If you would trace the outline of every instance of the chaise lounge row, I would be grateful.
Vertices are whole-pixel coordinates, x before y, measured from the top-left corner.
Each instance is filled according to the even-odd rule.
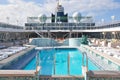
[[[29,48],[27,47],[15,46],[11,46],[13,47],[9,47],[5,49],[1,49],[0,52],[0,60],[2,60],[9,57],[10,56],[15,54],[23,50]]]

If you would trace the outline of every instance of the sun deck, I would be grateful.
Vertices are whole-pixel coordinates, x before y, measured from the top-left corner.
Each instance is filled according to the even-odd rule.
[[[95,78],[99,77],[110,78],[108,77],[116,78],[120,78],[120,72],[118,71],[90,71],[86,74],[90,76],[88,77],[97,77]]]
[[[95,52],[96,54],[100,55],[113,62],[117,64],[118,65],[120,65],[120,60],[117,59],[103,53],[99,51],[97,51],[93,49],[88,46],[84,46],[89,49],[90,49],[90,50]]]
[[[25,77],[29,76],[34,77],[35,75],[35,70],[0,70],[0,77],[24,77],[25,75]]]
[[[116,71],[118,71],[120,66],[120,62],[119,59],[117,59],[113,57],[103,53],[104,52],[102,52],[95,50],[88,46],[84,45],[83,47],[86,51],[88,54],[88,56],[95,57],[95,58],[98,64],[100,62],[102,61],[98,61],[97,60],[96,58],[98,57],[96,56],[97,57],[94,56],[90,54],[95,53],[93,54],[98,55],[106,59],[108,64],[109,62],[109,61],[118,66],[117,68],[118,70]],[[103,61],[101,64],[103,66],[105,66],[110,65],[108,67],[112,67],[111,66],[110,64],[104,65],[103,65]],[[102,60],[102,58],[98,58],[101,60]],[[107,66],[106,68],[107,70]]]
[[[5,59],[0,61],[0,68],[7,64],[8,64],[19,57],[25,54],[29,51],[35,48],[35,46],[32,46],[26,49],[16,53],[17,54],[12,55],[9,57]]]

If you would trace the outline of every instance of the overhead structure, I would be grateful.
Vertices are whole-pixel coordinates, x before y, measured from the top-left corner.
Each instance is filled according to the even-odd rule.
[[[69,14],[64,12],[64,7],[60,4],[59,0],[58,0],[57,7],[55,9],[55,13],[51,13],[51,16],[46,16],[45,14],[41,14],[37,17],[28,17],[27,20],[29,22],[34,22],[32,21],[39,23],[37,22],[44,23],[48,23],[45,21],[49,21],[48,24],[49,22],[54,23],[67,23],[71,21],[75,23],[77,23],[84,22],[82,23],[86,22],[91,23],[93,21],[91,16],[82,16],[80,12],[75,12],[72,16],[68,16],[68,15]]]
[[[47,15],[43,14],[38,15],[40,16],[34,17],[35,16],[31,17],[28,17],[27,20],[29,22],[25,23],[26,29],[31,29],[48,30],[48,31],[52,29],[57,30],[57,29],[61,30],[63,29],[67,29],[71,30],[72,33],[72,29],[76,29],[76,31],[78,27],[79,28],[84,27],[88,27],[95,26],[95,23],[93,21],[91,16],[82,16],[82,15],[79,11],[74,13],[72,16],[68,16],[68,13],[65,13],[65,8],[64,10],[63,4],[62,6],[59,2],[59,0],[58,1],[58,3],[56,5],[55,10],[54,12],[50,14],[50,16],[46,14]],[[72,28],[75,27],[76,27],[76,28]]]
[[[52,19],[51,20],[52,24],[53,23],[56,22],[54,23],[61,22],[68,22],[68,14],[64,14],[64,8],[59,2],[59,0],[57,6],[55,10],[55,14],[52,13],[51,16]]]

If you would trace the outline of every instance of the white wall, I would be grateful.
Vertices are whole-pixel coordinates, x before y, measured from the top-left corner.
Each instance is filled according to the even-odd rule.
[[[70,38],[69,41],[69,46],[80,46],[80,38]]]
[[[33,39],[29,39],[30,46],[31,45],[35,45],[39,47],[43,47],[56,46],[80,46],[80,40],[82,39],[78,38],[73,38],[67,39],[61,44],[54,40],[55,39],[45,38],[31,38]]]
[[[34,38],[29,40],[30,45],[34,45],[38,46],[43,47],[56,46],[57,44],[58,43],[54,40],[49,38]]]

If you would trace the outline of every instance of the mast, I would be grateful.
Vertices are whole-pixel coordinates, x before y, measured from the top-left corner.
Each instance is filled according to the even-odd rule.
[[[60,0],[57,0],[57,5],[60,5]]]

